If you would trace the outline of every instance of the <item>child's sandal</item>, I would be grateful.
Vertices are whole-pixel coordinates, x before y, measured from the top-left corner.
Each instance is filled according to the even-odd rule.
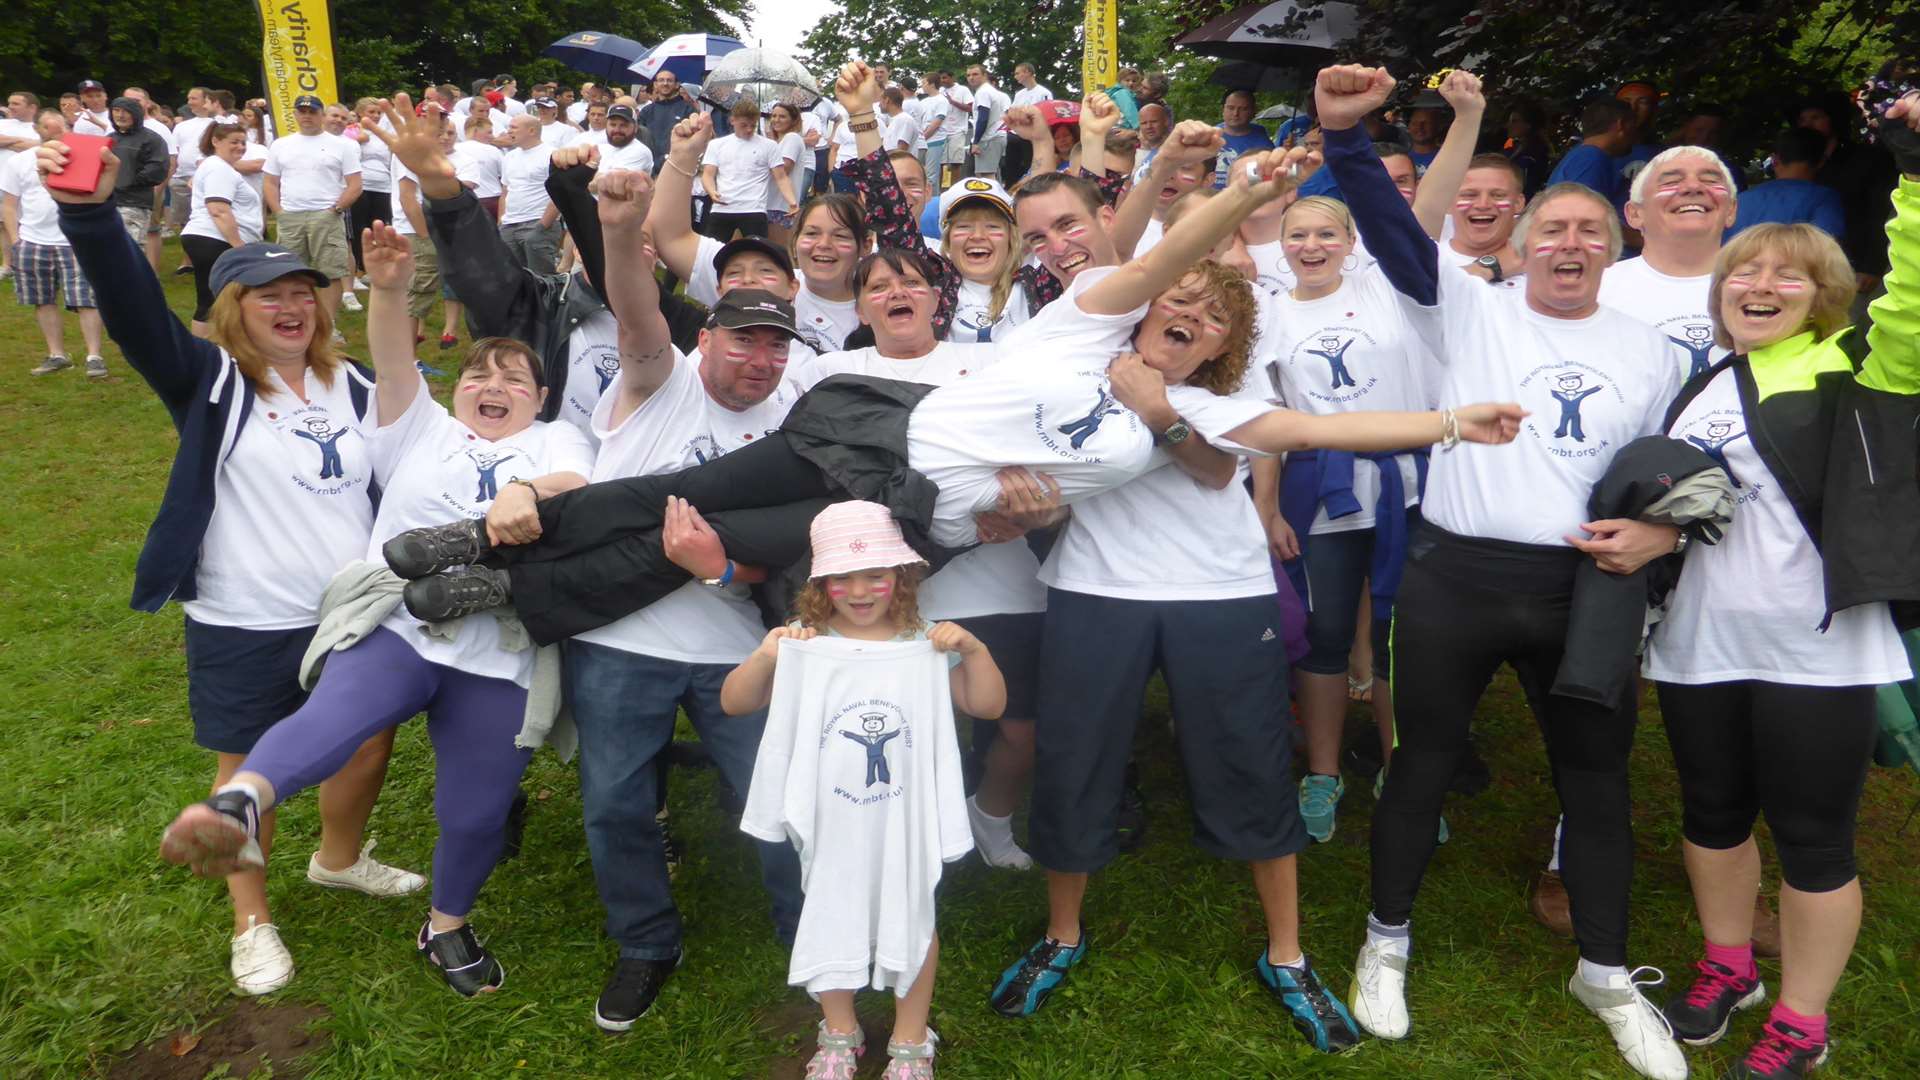
[[[926,1040],[919,1044],[905,1044],[889,1041],[887,1048],[890,1061],[880,1080],[934,1080],[933,1062],[938,1035],[929,1027]]]
[[[842,1034],[829,1031],[823,1019],[817,1029],[817,1051],[808,1063],[804,1075],[805,1080],[854,1080],[859,1056],[864,1052],[864,1030],[857,1028],[854,1032]]]

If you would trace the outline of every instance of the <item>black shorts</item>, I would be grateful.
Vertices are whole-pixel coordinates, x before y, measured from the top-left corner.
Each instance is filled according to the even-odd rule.
[[[195,729],[196,744],[219,753],[247,754],[268,728],[298,709],[309,695],[298,684],[298,668],[317,627],[282,630],[257,630],[200,623],[189,617],[185,621],[189,706]]]
[[[1165,675],[1192,812],[1195,843],[1216,857],[1253,862],[1298,853],[1307,843],[1291,768],[1291,725],[1287,711],[1287,663],[1278,607],[1272,595],[1203,601],[1151,601],[1115,599],[1049,588],[1043,629],[1029,850],[1044,867],[1061,872],[1096,872],[1118,854],[1117,827],[1126,767],[1148,680],[1156,669]]]

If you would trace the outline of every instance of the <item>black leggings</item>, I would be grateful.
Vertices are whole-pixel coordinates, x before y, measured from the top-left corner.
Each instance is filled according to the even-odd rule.
[[[1372,826],[1372,897],[1375,916],[1392,925],[1409,920],[1426,866],[1434,853],[1442,801],[1468,739],[1469,723],[1490,680],[1503,661],[1534,687],[1551,686],[1566,643],[1574,571],[1584,556],[1573,550],[1461,537],[1424,524],[1414,534],[1393,618],[1391,684],[1398,740]],[[1627,766],[1636,718],[1636,702],[1628,692],[1617,710],[1558,695],[1540,694],[1537,714],[1564,817],[1562,867],[1581,956],[1597,964],[1625,964],[1629,889],[1633,865]]]
[[[362,233],[375,219],[392,225],[391,215],[392,211],[390,193],[364,190],[349,209],[348,236],[354,270],[359,273],[364,267],[361,242]]]
[[[193,267],[196,301],[193,321],[202,322],[206,320],[214,298],[210,284],[210,273],[214,263],[221,254],[231,249],[231,245],[223,240],[197,235],[182,235],[180,239],[183,250]]]
[[[1657,684],[1659,700],[1681,784],[1684,836],[1698,847],[1721,850],[1737,847],[1749,840],[1756,817],[1764,811],[1788,886],[1812,894],[1840,888],[1855,879],[1854,830],[1862,790],[1878,732],[1874,686],[1809,687],[1745,680],[1701,685]]]
[[[533,638],[545,645],[613,622],[656,601],[689,581],[689,575],[666,557],[660,541],[666,498],[678,495],[697,508],[736,562],[773,568],[786,567],[809,557],[811,519],[843,495],[835,490],[817,466],[794,451],[785,436],[777,434],[704,464],[677,472],[594,483],[537,503],[543,535],[534,545],[496,547],[485,561],[509,569],[514,607]]]

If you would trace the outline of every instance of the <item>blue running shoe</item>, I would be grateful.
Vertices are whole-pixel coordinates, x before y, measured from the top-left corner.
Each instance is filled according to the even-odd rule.
[[[1298,969],[1273,964],[1264,949],[1256,964],[1256,973],[1260,980],[1288,1011],[1293,1024],[1317,1051],[1336,1053],[1357,1045],[1361,1039],[1359,1028],[1340,999],[1327,991],[1306,958]]]
[[[1309,773],[1299,786],[1299,808],[1307,833],[1315,842],[1326,843],[1334,833],[1336,825],[1336,809],[1346,790],[1341,777]]]
[[[1079,944],[1069,945],[1044,937],[1003,973],[991,994],[990,1003],[996,1012],[1008,1018],[1024,1018],[1038,1011],[1052,991],[1063,982],[1069,969],[1078,964],[1085,956],[1088,946],[1087,935],[1083,928]]]

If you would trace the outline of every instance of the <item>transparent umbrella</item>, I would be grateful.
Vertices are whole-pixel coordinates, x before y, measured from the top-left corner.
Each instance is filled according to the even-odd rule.
[[[785,54],[760,48],[742,48],[726,55],[710,70],[704,83],[703,98],[719,106],[729,108],[743,95],[752,95],[763,111],[776,103],[786,103],[804,109],[813,105],[823,94],[818,83],[796,60]]]

